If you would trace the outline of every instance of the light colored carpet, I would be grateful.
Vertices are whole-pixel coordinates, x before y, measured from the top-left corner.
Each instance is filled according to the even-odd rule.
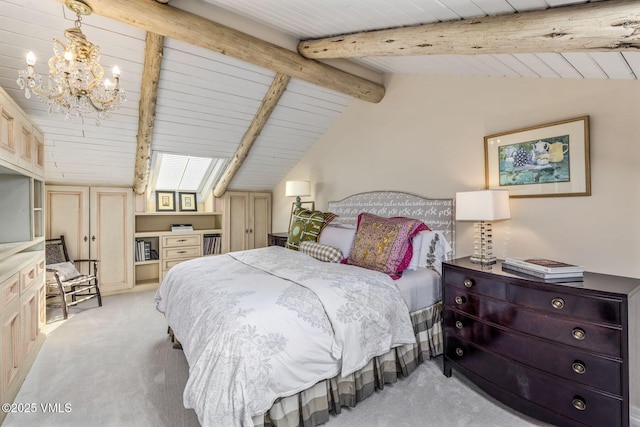
[[[58,320],[48,324],[48,336],[17,397],[16,402],[34,404],[37,410],[32,413],[9,413],[3,427],[47,426],[156,427],[199,427],[194,411],[182,407],[182,392],[188,376],[188,366],[182,351],[173,349],[166,333],[167,326],[162,315],[155,310],[152,291],[106,297],[101,308],[92,300],[71,309],[72,316],[66,321]],[[441,371],[442,357],[422,364],[413,374],[369,398],[352,409],[343,409],[343,414],[331,418],[326,427],[498,426],[511,427],[540,426],[544,424],[515,413],[478,391],[455,371],[452,378],[446,378]],[[57,412],[43,411],[45,404],[57,404]]]

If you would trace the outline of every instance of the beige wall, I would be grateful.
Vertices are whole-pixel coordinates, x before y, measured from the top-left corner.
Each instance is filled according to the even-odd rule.
[[[640,82],[599,80],[482,78],[408,76],[393,75],[386,81],[387,95],[378,105],[355,100],[332,127],[274,190],[273,231],[287,230],[292,199],[284,197],[284,180],[289,179],[311,179],[313,195],[302,200],[315,200],[317,209],[325,209],[329,200],[338,200],[353,193],[376,190],[400,190],[430,197],[454,197],[456,191],[484,189],[484,136],[530,126],[586,115],[591,119],[591,174],[592,196],[511,199],[512,219],[494,224],[497,256],[542,256],[582,265],[593,271],[640,278]],[[457,226],[457,256],[471,254],[472,229],[469,224],[460,222]]]

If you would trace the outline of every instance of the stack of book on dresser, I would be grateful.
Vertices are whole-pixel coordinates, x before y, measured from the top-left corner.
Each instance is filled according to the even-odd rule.
[[[502,265],[503,270],[526,274],[541,279],[555,281],[579,281],[583,280],[584,272],[584,267],[542,258],[528,257],[510,257],[505,259]]]

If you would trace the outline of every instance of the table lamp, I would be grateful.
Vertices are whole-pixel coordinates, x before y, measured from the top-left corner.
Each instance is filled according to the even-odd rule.
[[[502,220],[511,218],[509,202],[509,194],[508,190],[480,190],[482,191],[456,192],[456,221],[475,221],[474,228],[474,253],[470,260],[475,263],[486,265],[492,264],[496,262],[496,257],[493,256],[492,249],[492,225],[491,221]]]
[[[285,194],[288,197],[296,197],[295,206],[297,210],[301,205],[301,201],[300,197],[309,196],[311,195],[310,190],[310,181],[286,181],[286,185]]]

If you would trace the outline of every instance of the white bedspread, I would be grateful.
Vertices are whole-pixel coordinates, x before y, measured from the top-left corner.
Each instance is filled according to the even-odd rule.
[[[192,260],[177,265],[167,273],[156,294],[157,308],[163,313],[183,347],[191,372],[184,393],[184,407],[194,408],[203,426],[253,426],[252,417],[263,413],[270,408],[277,397],[292,395],[338,373],[347,375],[363,367],[372,357],[385,353],[392,347],[416,342],[407,307],[394,283],[387,275],[353,266],[320,262],[304,254],[276,246]]]

